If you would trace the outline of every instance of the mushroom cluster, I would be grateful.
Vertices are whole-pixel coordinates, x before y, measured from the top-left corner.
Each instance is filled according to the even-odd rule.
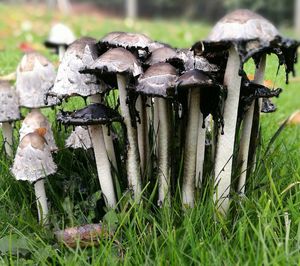
[[[287,74],[294,71],[299,42],[283,38],[268,20],[248,10],[238,10],[226,16],[218,22],[207,39],[196,43],[190,49],[179,49],[153,40],[140,33],[112,32],[98,40],[88,37],[82,37],[70,43],[73,36],[68,34],[55,40],[55,31],[64,31],[60,25],[53,29],[46,44],[60,51],[60,63],[57,73],[51,63],[39,53],[25,54],[17,69],[16,91],[7,83],[0,83],[0,100],[13,105],[7,111],[0,105],[0,119],[9,126],[2,125],[7,154],[13,154],[11,121],[19,119],[19,105],[30,109],[22,124],[19,143],[12,168],[13,175],[18,179],[34,183],[40,220],[46,223],[48,210],[43,178],[54,173],[60,168],[53,161],[51,152],[59,152],[54,139],[50,123],[39,109],[60,104],[75,96],[83,97],[87,103],[84,108],[70,111],[60,110],[57,115],[57,123],[72,127],[73,131],[66,141],[66,147],[76,149],[80,148],[93,150],[101,192],[107,208],[117,208],[116,178],[127,176],[127,186],[137,204],[142,200],[144,190],[157,187],[157,206],[170,206],[174,189],[180,184],[183,208],[193,207],[195,203],[195,190],[201,188],[205,177],[213,173],[215,187],[214,200],[219,211],[226,215],[230,202],[230,190],[244,194],[246,181],[255,160],[255,148],[257,144],[260,112],[275,111],[269,98],[279,96],[281,89],[269,89],[263,85],[267,54],[273,53],[277,55]],[[251,58],[255,61],[255,80],[249,80],[243,64]],[[239,180],[236,185],[232,180],[233,172],[238,172]],[[116,146],[124,148],[117,152]],[[113,102],[112,97],[118,98]]]

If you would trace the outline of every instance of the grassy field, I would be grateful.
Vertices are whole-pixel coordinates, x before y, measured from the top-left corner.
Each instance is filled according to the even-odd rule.
[[[139,205],[132,204],[131,200],[127,194],[120,198],[119,211],[110,211],[105,214],[100,201],[99,187],[95,168],[91,154],[68,150],[63,147],[66,135],[65,131],[59,132],[54,120],[54,111],[48,109],[44,111],[53,122],[53,128],[60,150],[54,157],[60,171],[46,182],[48,198],[51,204],[51,229],[41,227],[37,221],[37,212],[35,206],[33,188],[30,184],[16,181],[9,172],[11,161],[5,157],[2,150],[0,156],[0,264],[7,265],[113,265],[117,264],[134,265],[190,265],[194,264],[215,265],[292,265],[299,264],[300,237],[300,126],[289,126],[284,129],[265,154],[266,147],[282,122],[295,110],[300,108],[300,84],[294,81],[285,86],[284,72],[282,67],[276,77],[277,64],[276,57],[268,56],[266,79],[272,80],[276,86],[285,88],[282,95],[273,101],[278,105],[277,113],[262,115],[262,143],[258,167],[253,175],[245,197],[241,202],[237,196],[233,195],[233,204],[237,208],[226,218],[216,217],[209,187],[198,193],[198,200],[194,209],[183,212],[178,199],[171,208],[158,209],[151,195]],[[6,75],[14,71],[22,55],[20,45],[25,42],[31,45],[56,63],[58,58],[44,49],[42,43],[47,35],[52,21],[60,19],[73,27],[77,35],[90,35],[98,39],[106,33],[115,30],[135,31],[145,33],[154,39],[169,43],[179,47],[189,47],[196,41],[206,36],[210,29],[210,25],[194,22],[154,20],[133,22],[101,17],[91,17],[82,15],[74,17],[63,17],[59,14],[45,13],[42,9],[29,7],[25,9],[0,6],[0,75]],[[99,247],[87,248],[68,248],[56,243],[53,231],[60,228],[87,223],[97,222],[101,219],[108,230],[114,230],[113,237],[101,239]],[[84,101],[76,100],[69,103],[69,107],[82,105]],[[18,139],[17,130],[21,124],[16,123],[15,138]],[[246,69],[253,73],[253,66],[249,64]],[[299,63],[296,72],[300,73]],[[211,178],[208,172],[206,179]]]

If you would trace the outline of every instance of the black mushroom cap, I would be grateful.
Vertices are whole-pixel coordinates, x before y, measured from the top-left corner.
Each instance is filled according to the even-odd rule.
[[[149,58],[145,61],[145,65],[148,66],[150,66],[159,63],[169,63],[175,67],[180,69],[183,70],[184,68],[184,62],[183,60],[177,52],[176,50],[170,47],[165,46],[154,50],[151,54]]]
[[[270,98],[263,98],[262,101],[261,112],[264,113],[271,113],[276,111],[277,109],[276,105],[272,102]]]
[[[142,73],[142,69],[140,65],[135,56],[124,48],[115,48],[106,52],[96,59],[93,64],[79,72],[81,73],[92,74],[96,75],[106,83],[112,86],[112,87],[116,87],[116,74],[122,74],[127,75],[131,78],[136,78]]]
[[[176,69],[168,63],[157,63],[148,68],[146,72],[138,79],[138,83],[136,87],[136,92],[147,95],[158,97],[163,97],[165,98],[174,96],[176,79],[178,77]]]
[[[67,112],[61,111],[57,116],[57,121],[63,124],[68,125],[76,125],[74,126],[83,125],[107,124],[114,122],[122,122],[123,119],[120,114],[111,108],[99,103],[95,103],[76,111],[72,112]]]

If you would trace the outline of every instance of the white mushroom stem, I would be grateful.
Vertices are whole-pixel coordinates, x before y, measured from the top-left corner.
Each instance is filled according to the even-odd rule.
[[[252,128],[254,112],[254,109],[255,101],[253,101],[250,107],[246,113],[243,122],[242,132],[241,137],[239,151],[238,160],[241,164],[241,173],[239,179],[238,188],[238,192],[239,192],[243,195],[245,191],[246,175],[247,177],[248,160],[250,143]],[[266,56],[264,55],[261,59],[259,66],[255,73],[254,82],[259,84],[263,84],[264,79],[264,75],[266,63]]]
[[[117,164],[114,147],[112,136],[109,133],[107,126],[103,125],[102,127],[104,138],[105,145],[108,157],[112,164],[115,170],[116,168],[117,170]],[[101,96],[100,94],[97,94],[90,96],[89,99],[91,103],[101,103],[102,101]]]
[[[148,154],[148,136],[147,115],[145,105],[145,103],[144,103],[141,95],[139,95],[136,101],[136,108],[139,113],[140,119],[140,123],[137,123],[138,143],[138,147],[140,156],[140,160],[142,175],[146,174],[145,173]]]
[[[5,148],[6,154],[10,157],[12,156],[13,152],[12,148],[13,142],[13,130],[12,123],[8,122],[3,122],[2,125],[3,140],[5,141]]]
[[[111,171],[110,164],[107,154],[105,145],[103,133],[101,125],[90,125],[88,127],[90,134],[94,152],[95,156],[96,163],[98,176],[102,192],[107,206],[112,208],[116,206],[116,199]]]
[[[207,128],[203,128],[202,126],[203,122],[203,115],[200,111],[199,113],[198,132],[197,146],[196,161],[196,175],[195,186],[198,188],[200,188],[202,183],[203,174],[203,170],[205,155],[205,150],[206,132]],[[205,121],[207,119],[206,117]]]
[[[184,207],[194,207],[195,178],[196,172],[196,162],[197,144],[199,124],[200,108],[200,91],[199,87],[194,89],[191,89],[189,94],[190,96],[187,127],[186,132],[184,152],[184,170],[182,192],[182,199]],[[204,141],[201,145],[205,145]]]
[[[48,224],[48,207],[46,194],[44,184],[44,179],[40,179],[34,183],[35,194],[37,202],[37,206],[38,212],[39,222],[43,224]]]
[[[159,187],[158,200],[158,204],[160,207],[164,203],[170,203],[170,175],[171,173],[170,158],[169,154],[170,150],[170,141],[171,141],[169,124],[170,126],[169,116],[168,103],[166,99],[162,98],[156,98],[156,102],[158,110],[159,119],[158,124],[158,172]]]
[[[140,201],[141,191],[141,175],[139,161],[140,161],[139,156],[137,136],[137,130],[132,126],[130,112],[128,104],[126,103],[127,97],[127,89],[126,91],[127,78],[123,75],[117,73],[117,79],[119,94],[120,105],[121,113],[124,119],[124,122],[126,126],[127,134],[128,147],[127,148],[127,168],[128,182],[129,188],[133,189],[135,199],[138,203]]]
[[[58,48],[59,63],[60,61],[61,63],[66,50],[64,46],[63,45],[59,45]]]
[[[229,55],[225,72],[224,83],[227,87],[228,92],[226,101],[225,103],[223,116],[225,125],[224,126],[224,134],[221,133],[221,129],[219,129],[216,151],[214,172],[215,178],[215,189],[214,200],[217,205],[219,211],[224,215],[226,214],[229,208],[229,197],[231,180],[232,170],[232,160],[234,148],[235,136],[240,92],[241,78],[238,74],[240,65],[239,55],[233,46],[229,50]]]

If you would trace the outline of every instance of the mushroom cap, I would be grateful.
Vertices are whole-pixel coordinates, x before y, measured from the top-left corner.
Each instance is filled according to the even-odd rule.
[[[98,42],[99,45],[101,49],[101,46],[105,45],[109,47],[122,47],[126,49],[133,49],[131,48],[140,49],[148,49],[149,45],[154,42],[149,38],[149,37],[143,34],[139,33],[119,32],[113,32],[108,34]]]
[[[150,66],[158,63],[169,63],[175,67],[184,69],[183,68],[184,63],[183,60],[177,52],[176,50],[170,47],[165,46],[157,49],[152,52],[150,57],[146,60],[145,64]]]
[[[240,9],[232,12],[223,17],[214,27],[209,35],[208,40],[216,42],[223,41],[243,40],[260,39],[264,41],[270,41],[274,40],[276,36],[280,35],[278,31],[274,25],[269,21],[261,16],[249,10],[244,9]]]
[[[84,75],[79,72],[82,69],[91,65],[95,60],[98,56],[98,53],[95,39],[87,37],[82,37],[71,44],[68,48],[65,53],[62,61],[59,66],[57,75],[55,81],[54,86],[49,90],[48,94],[56,96],[60,98],[65,98],[77,95],[84,96],[89,96],[94,94],[103,92],[107,88],[103,83],[100,87],[95,76],[88,74]]]
[[[60,112],[57,116],[57,120],[63,124],[70,125],[87,125],[106,124],[114,122],[121,122],[123,119],[118,112],[117,112],[111,108],[99,103],[95,103],[87,106],[82,109],[72,112]]]
[[[21,119],[20,118],[19,103],[18,96],[15,89],[12,87],[8,81],[0,81],[0,122],[9,122],[17,120]]]
[[[194,88],[211,87],[216,86],[211,78],[202,71],[201,71],[197,69],[194,69],[186,72],[177,79],[176,83],[176,87],[179,89],[189,89]]]
[[[52,106],[56,104],[57,102],[56,98],[50,97],[48,98],[48,102],[49,103],[45,104],[44,99],[49,89],[49,88],[53,86],[56,75],[55,69],[51,62],[46,58],[38,53],[34,52],[23,55],[22,59],[17,68],[16,89],[19,95],[20,106],[30,108],[39,108]]]
[[[142,72],[141,66],[133,54],[123,48],[115,48],[106,52],[96,59],[94,63],[88,67],[86,69],[84,72],[89,73],[87,72],[98,74],[105,73],[109,73],[118,74],[116,73],[125,74],[129,74],[134,77],[139,76]]]
[[[38,109],[35,109],[28,113],[23,122],[21,128],[19,132],[20,136],[20,140],[21,140],[28,134],[34,132],[38,129],[41,128],[45,128],[46,130],[44,137],[48,144],[51,151],[57,150],[57,148],[53,134],[51,127],[51,125],[48,120]]]
[[[56,173],[57,168],[56,164],[55,164],[51,155],[50,149],[44,137],[40,136],[37,132],[33,132],[28,134],[22,138],[17,150],[12,169],[11,170],[13,174],[17,180],[25,180],[30,182],[34,182],[49,175]]]
[[[168,63],[157,63],[148,68],[146,72],[138,79],[138,83],[135,90],[139,93],[158,97],[162,97],[166,98],[174,95],[174,90],[175,84],[177,77],[177,71],[173,66]]]
[[[89,132],[87,128],[79,126],[76,126],[75,129],[66,140],[65,146],[68,147],[75,149],[81,148],[85,150],[92,148],[92,144]]]
[[[209,62],[205,57],[193,54],[195,53],[189,49],[179,49],[178,52],[181,59],[183,60],[184,64],[185,71],[194,70],[192,69],[197,69],[201,70],[205,72],[217,72],[219,71],[219,67],[216,65]]]
[[[58,24],[53,25],[51,29],[47,39],[45,42],[45,46],[51,48],[55,48],[62,45],[67,46],[74,42],[76,38],[74,34],[69,27],[61,23],[56,23]]]

